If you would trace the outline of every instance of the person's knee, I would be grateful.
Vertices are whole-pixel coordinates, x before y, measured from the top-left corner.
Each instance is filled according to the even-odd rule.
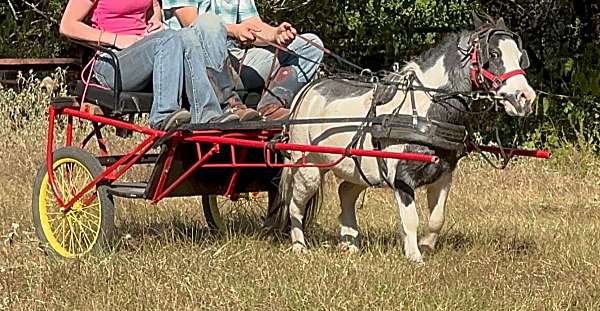
[[[202,32],[204,36],[221,37],[226,38],[226,30],[224,21],[218,16],[214,14],[210,13],[206,13],[198,16],[192,26],[195,29]]]
[[[174,34],[169,35],[168,44],[169,48],[171,48],[174,50],[178,51],[182,51],[183,49],[183,40],[181,36],[180,36],[175,32],[172,33]]]
[[[315,60],[320,62],[323,57],[324,53],[322,49],[316,47],[316,46],[323,47],[323,43],[321,39],[315,34],[309,33],[305,34],[302,34],[302,37],[312,42],[313,44],[306,42],[306,50],[308,55],[305,55],[311,57],[311,59]]]
[[[181,41],[181,37],[177,31],[169,29],[165,30],[164,29],[162,35],[161,33],[161,38],[163,42],[171,44],[180,45],[182,40]]]
[[[323,46],[323,42],[322,41],[318,35],[311,33],[305,33],[307,34],[302,34],[301,36],[321,47]]]
[[[183,28],[179,30],[178,31],[178,35],[183,44],[185,50],[187,51],[190,49],[196,49],[201,47],[202,46],[200,40],[200,38],[194,30],[190,28]]]

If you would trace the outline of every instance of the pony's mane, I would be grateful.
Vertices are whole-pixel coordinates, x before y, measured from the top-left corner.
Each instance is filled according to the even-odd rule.
[[[410,73],[415,73],[419,76],[429,69],[433,67],[440,57],[444,56],[444,66],[448,75],[449,81],[447,85],[442,86],[442,89],[454,91],[466,91],[470,89],[470,84],[465,79],[467,73],[463,64],[462,56],[458,50],[458,46],[461,39],[470,36],[470,31],[465,30],[460,32],[451,33],[444,35],[439,43],[417,56],[412,60],[406,63],[399,73],[400,77]]]

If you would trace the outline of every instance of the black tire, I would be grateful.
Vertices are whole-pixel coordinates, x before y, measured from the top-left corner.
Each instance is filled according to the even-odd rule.
[[[34,226],[39,239],[53,254],[67,258],[75,258],[104,250],[109,246],[115,232],[114,217],[114,205],[112,196],[107,193],[106,186],[101,185],[91,189],[66,213],[60,210],[56,201],[48,179],[47,168],[45,162],[40,168],[36,176],[33,187],[32,209]],[[55,150],[53,158],[53,167],[58,189],[64,196],[72,198],[76,193],[82,190],[85,185],[101,174],[103,168],[97,159],[89,153],[81,149],[73,147],[66,147]]]
[[[211,195],[202,196],[202,205],[206,222],[209,228],[216,231],[225,233],[231,229],[232,221],[237,216],[237,220],[240,221],[240,216],[253,218],[259,221],[255,223],[262,223],[262,219],[266,213],[270,204],[274,201],[277,194],[274,190],[256,193],[244,193],[240,194],[237,200],[231,200],[223,196]]]

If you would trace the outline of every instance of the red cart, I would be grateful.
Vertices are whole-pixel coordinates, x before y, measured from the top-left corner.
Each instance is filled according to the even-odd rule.
[[[280,139],[285,122],[251,122],[184,126],[173,132],[154,130],[135,122],[137,116],[149,113],[152,102],[152,93],[122,92],[118,83],[113,91],[85,84],[79,81],[75,89],[75,96],[55,98],[48,109],[47,153],[45,162],[40,168],[34,183],[32,208],[37,235],[52,253],[65,257],[77,257],[105,248],[114,236],[114,196],[144,199],[156,203],[167,197],[188,196],[202,196],[204,214],[210,228],[225,229],[215,196],[225,196],[233,200],[246,193],[267,192],[271,202],[277,193],[276,179],[282,167],[299,167],[316,166],[324,168],[334,166],[347,157],[376,157],[436,163],[436,156],[411,153],[398,153],[373,150],[290,144]],[[142,136],[141,141],[128,151],[121,154],[113,154],[108,150],[105,132],[114,128],[121,137]],[[283,162],[286,151],[315,152],[339,155],[339,160],[324,164],[309,163],[306,159],[292,164]],[[135,182],[125,181],[123,177],[133,166],[142,164],[153,165],[152,173],[144,180]],[[74,126],[77,122],[91,124],[89,133],[77,136]],[[243,91],[239,93],[246,102],[257,101],[261,94]],[[63,135],[64,146],[58,147],[55,142],[58,135]],[[513,155],[531,155],[513,149]],[[110,50],[104,49],[106,53],[112,54],[118,67],[118,62]],[[114,81],[120,81],[117,69]],[[97,152],[92,152],[92,144]]]

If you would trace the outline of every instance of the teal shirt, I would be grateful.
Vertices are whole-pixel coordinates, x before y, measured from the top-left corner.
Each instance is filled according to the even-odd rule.
[[[249,18],[258,16],[258,12],[254,0],[163,0],[162,4],[166,26],[171,29],[180,29],[181,27],[180,23],[171,11],[172,8],[181,7],[197,7],[200,14],[205,13],[212,13],[222,18],[225,24],[238,24]]]

